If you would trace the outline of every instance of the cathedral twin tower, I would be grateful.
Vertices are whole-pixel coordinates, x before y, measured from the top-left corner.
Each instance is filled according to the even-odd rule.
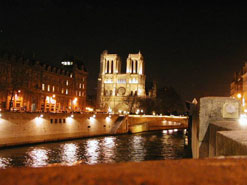
[[[100,71],[98,81],[97,104],[102,109],[107,109],[116,112],[124,111],[129,112],[130,110],[130,106],[127,100],[132,99],[136,97],[146,97],[145,88],[145,83],[144,66],[144,62],[142,54],[140,52],[136,54],[129,54],[126,63],[126,73],[121,73],[121,62],[120,57],[116,54],[109,54],[108,51],[104,51],[101,55],[100,62]]]

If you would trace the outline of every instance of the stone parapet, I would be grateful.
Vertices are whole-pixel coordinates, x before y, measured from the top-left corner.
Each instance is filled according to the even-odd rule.
[[[174,185],[220,185],[242,185],[246,184],[247,175],[246,171],[247,167],[247,159],[240,158],[238,159],[196,159],[155,161],[137,162],[132,162],[112,164],[88,165],[81,164],[83,165],[69,167],[61,166],[55,167],[33,168],[11,168],[3,170],[0,170],[0,185],[9,185],[13,184],[24,185],[35,185],[39,184],[60,185],[70,184],[77,185],[101,185],[105,184],[110,185],[127,185],[131,184],[140,185],[167,185],[165,184]]]

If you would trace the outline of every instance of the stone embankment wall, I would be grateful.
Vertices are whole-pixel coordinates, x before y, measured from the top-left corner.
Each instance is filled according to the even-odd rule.
[[[110,135],[127,133],[130,131],[133,133],[153,130],[157,130],[187,128],[188,126],[188,117],[148,116],[144,115],[134,116],[131,115],[123,117],[118,115],[98,114],[72,114],[64,114],[44,113],[46,114],[36,113],[18,113],[2,112],[0,119],[0,147],[17,145],[62,140],[79,138],[106,135]],[[121,124],[118,118],[122,117]]]
[[[118,115],[111,115],[111,117],[107,117],[110,115],[104,114],[97,114],[94,119],[93,114],[74,114],[72,118],[70,114],[54,114],[50,113],[42,114],[44,117],[40,117],[41,114],[35,113],[11,113],[5,112],[1,113],[0,124],[0,147],[7,146],[42,142],[53,141],[85,137],[93,136],[106,135],[110,134],[111,129],[115,121],[118,117]],[[125,124],[122,124],[118,130],[118,133],[126,133],[128,128]]]

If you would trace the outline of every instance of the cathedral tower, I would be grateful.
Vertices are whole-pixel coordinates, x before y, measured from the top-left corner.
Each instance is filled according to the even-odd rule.
[[[141,53],[133,54],[129,54],[126,63],[126,73],[121,73],[121,62],[119,56],[116,54],[109,54],[106,50],[101,54],[100,61],[100,71],[98,81],[97,103],[98,108],[106,110],[111,110],[116,113],[122,111],[130,112],[130,104],[129,100],[133,100],[137,97],[146,97],[145,86],[144,63],[143,57]]]

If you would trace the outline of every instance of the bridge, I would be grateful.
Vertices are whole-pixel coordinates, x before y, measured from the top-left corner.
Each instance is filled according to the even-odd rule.
[[[178,129],[187,129],[188,127],[188,117],[184,116],[164,116],[144,115],[129,115],[125,116],[120,116],[115,122],[113,127],[111,131],[112,135],[118,133],[118,129],[125,127],[129,132],[134,133],[142,132],[147,131],[159,130]]]

